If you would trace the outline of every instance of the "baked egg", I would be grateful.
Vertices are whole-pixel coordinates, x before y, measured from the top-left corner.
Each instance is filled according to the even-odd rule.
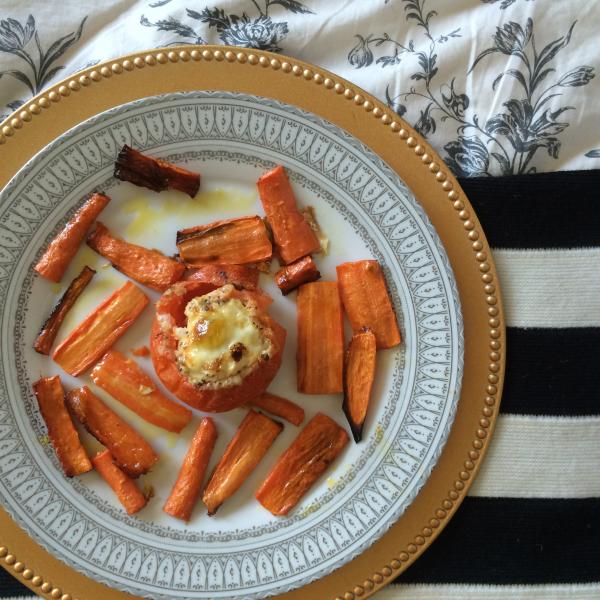
[[[176,357],[179,369],[193,385],[210,388],[227,387],[239,384],[260,362],[269,360],[274,349],[271,340],[264,335],[256,304],[253,300],[232,295],[234,289],[232,285],[226,285],[216,290],[190,300],[185,307],[186,326],[174,328],[174,334],[177,341]]]

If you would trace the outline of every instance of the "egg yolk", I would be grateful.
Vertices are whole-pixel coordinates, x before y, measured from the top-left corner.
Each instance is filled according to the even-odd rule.
[[[186,327],[174,329],[178,344],[176,352],[179,367],[191,382],[198,385],[226,383],[231,384],[240,382],[242,377],[254,367],[261,357],[270,352],[270,341],[262,335],[260,324],[254,318],[254,311],[237,298],[213,299],[209,294],[190,300],[185,309],[187,320]]]

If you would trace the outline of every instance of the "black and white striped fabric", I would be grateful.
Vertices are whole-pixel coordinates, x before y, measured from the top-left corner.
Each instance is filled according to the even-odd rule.
[[[439,538],[416,564],[377,596],[377,600],[421,600],[600,599],[600,210],[598,206],[600,171],[578,171],[516,177],[460,180],[482,223],[493,250],[503,290],[507,328],[507,360],[505,384],[497,429],[482,469],[460,509]]]
[[[500,178],[462,179],[461,183],[476,210],[492,247],[502,285],[507,323],[507,369],[500,417],[487,458],[464,503],[435,543],[405,574],[375,596],[378,600],[585,600],[600,598],[600,210],[597,199],[600,188],[600,171],[580,171]],[[27,596],[31,593],[0,569],[0,598]]]

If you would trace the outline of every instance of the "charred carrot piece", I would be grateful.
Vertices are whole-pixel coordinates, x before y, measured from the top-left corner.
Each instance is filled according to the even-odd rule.
[[[184,274],[185,266],[181,263],[156,250],[151,250],[125,241],[111,235],[107,227],[98,221],[94,230],[88,238],[87,243],[91,248],[111,262],[113,267],[140,283],[158,291],[163,291],[179,280]]]
[[[287,264],[293,262],[306,255],[316,251],[320,248],[320,243],[315,234],[297,207],[296,200],[284,167],[279,166],[261,176],[257,182],[258,189],[263,207],[275,241],[275,245],[283,262]]]
[[[185,278],[212,284],[218,287],[229,284],[234,285],[237,289],[241,288],[249,290],[254,290],[258,287],[259,275],[258,269],[243,265],[225,264],[207,264],[199,266]]]
[[[298,343],[297,350],[297,379],[298,391],[308,394],[331,394],[343,391],[343,349],[344,343],[342,313],[337,282],[314,282],[300,286],[297,297]]]
[[[274,515],[279,516],[287,515],[330,464],[338,456],[349,441],[349,437],[345,430],[329,417],[319,412],[304,428],[286,451],[281,455],[257,492],[256,497],[261,504]]]
[[[110,450],[116,463],[130,476],[135,478],[149,471],[159,458],[145,439],[132,427],[111,409],[86,386],[71,390],[66,397],[66,401],[73,414],[89,433]]]
[[[165,397],[157,388],[155,383],[135,362],[116,350],[109,350],[91,372],[93,382],[145,420],[157,426],[172,432],[180,432],[190,421],[192,417],[192,412],[183,406]]]
[[[185,521],[189,521],[200,492],[204,477],[217,437],[217,430],[213,420],[209,417],[204,417],[201,422],[193,438],[182,465],[176,482],[163,508],[164,511],[174,517]]]
[[[316,265],[311,256],[305,256],[299,260],[284,267],[275,274],[275,281],[284,296],[303,284],[312,282],[320,279],[321,275]]]
[[[134,356],[142,357],[146,357],[150,355],[150,351],[148,347],[146,346],[140,346],[140,347],[132,349],[131,352]]]
[[[88,369],[123,335],[141,313],[148,303],[148,299],[142,291],[131,282],[127,282],[92,311],[68,336],[55,350],[52,357],[67,373],[76,376]]]
[[[353,335],[346,354],[344,381],[344,394],[343,409],[351,428],[355,442],[361,441],[364,423],[370,399],[371,390],[375,375],[376,357],[376,337],[369,329]]]
[[[44,323],[39,334],[34,344],[34,349],[41,354],[49,355],[50,351],[60,327],[66,316],[74,304],[96,273],[93,269],[85,266],[79,274],[71,283],[67,289],[53,309],[51,313]]]
[[[119,153],[115,164],[114,177],[122,181],[130,182],[138,186],[147,188],[157,192],[172,188],[183,192],[194,198],[199,190],[200,182],[200,174],[189,171],[164,160],[147,156],[125,144]]]
[[[250,216],[232,219],[223,220],[178,231],[176,241],[181,257],[190,267],[199,267],[206,263],[240,264],[241,265],[255,263],[269,259],[272,254],[272,246],[265,226],[261,218],[257,216]]]
[[[227,447],[223,456],[215,468],[204,491],[202,500],[207,507],[209,515],[213,515],[221,505],[225,501],[235,493],[258,464],[283,428],[283,425],[257,412],[250,410]]]
[[[138,488],[133,480],[128,477],[114,462],[109,450],[105,450],[97,454],[92,459],[93,465],[97,471],[113,490],[128,514],[131,515],[140,511],[147,504],[147,499]]]
[[[32,385],[36,396],[39,408],[48,430],[48,435],[66,476],[71,477],[88,472],[92,469],[92,465],[80,441],[79,436],[74,426],[71,418],[65,406],[63,387],[59,376],[41,378]]]
[[[100,193],[94,193],[82,206],[69,221],[63,230],[54,238],[41,258],[34,268],[42,276],[54,282],[59,282],[64,274],[74,256],[77,252],[88,231],[100,213],[110,201],[109,197]]]
[[[363,260],[355,262],[348,262],[336,266],[342,303],[355,333],[366,327],[372,330],[376,337],[378,349],[390,348],[400,344],[401,338],[396,318],[387,289],[384,276],[379,263],[375,260]]]
[[[291,401],[276,395],[266,392],[252,401],[252,405],[257,408],[264,410],[274,415],[284,419],[294,425],[299,426],[304,419],[305,413],[303,408]]]

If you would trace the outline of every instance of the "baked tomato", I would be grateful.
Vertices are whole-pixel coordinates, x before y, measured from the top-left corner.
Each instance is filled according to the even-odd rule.
[[[285,329],[267,314],[266,310],[271,301],[269,296],[261,292],[238,290],[230,284],[217,288],[212,284],[194,280],[176,282],[157,302],[151,335],[151,355],[156,373],[165,386],[177,397],[191,406],[207,412],[224,412],[249,402],[261,395],[275,376],[280,366],[286,335]]]

